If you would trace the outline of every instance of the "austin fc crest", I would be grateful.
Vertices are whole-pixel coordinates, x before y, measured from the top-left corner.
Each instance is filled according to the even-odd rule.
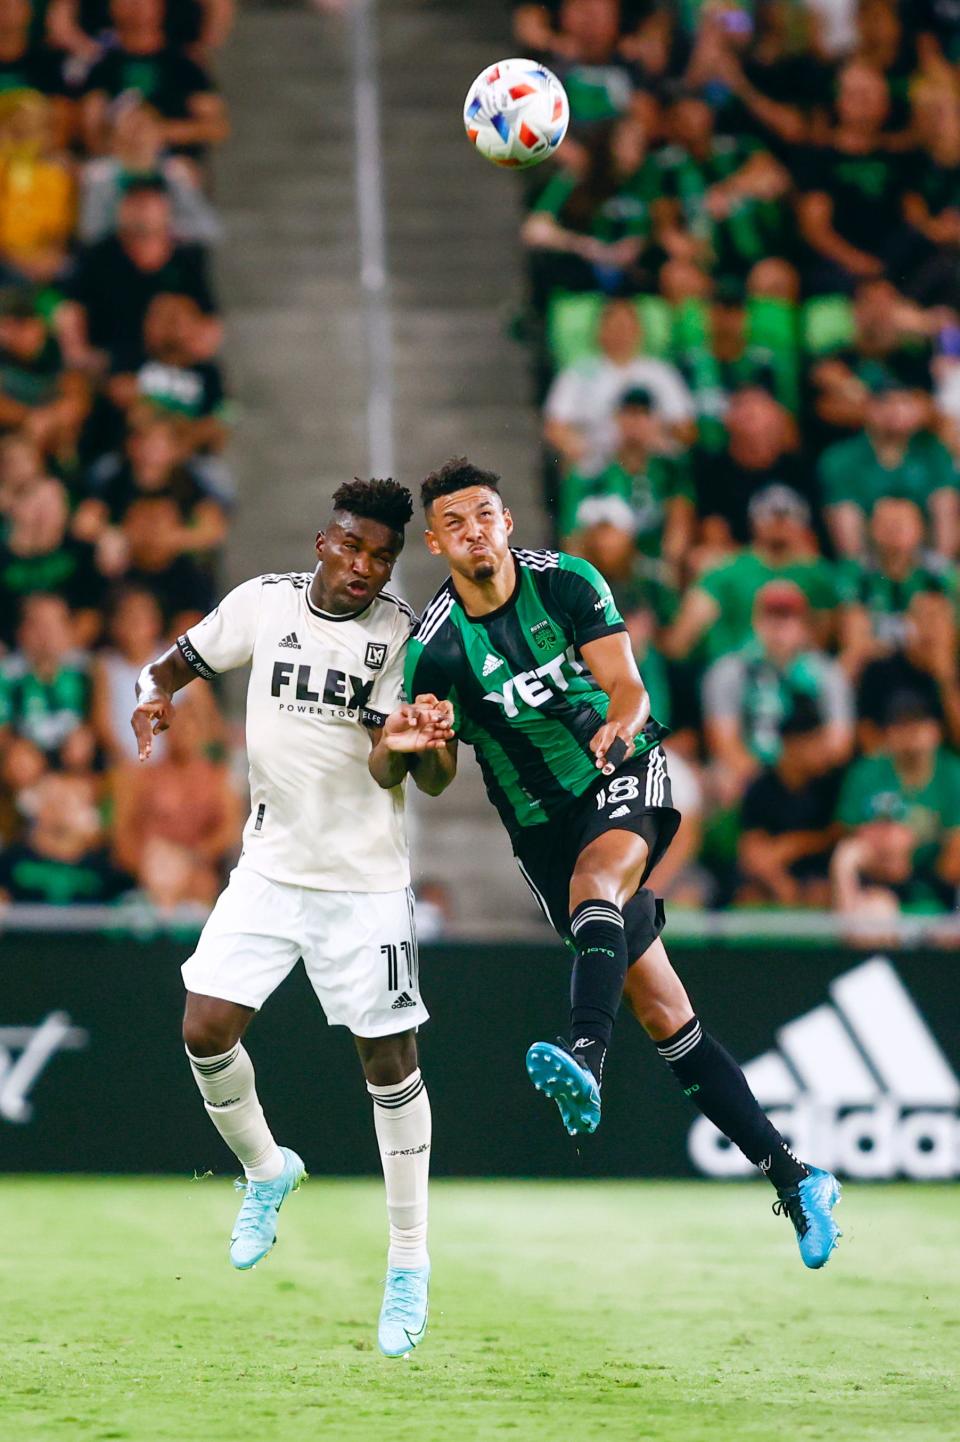
[[[557,636],[549,620],[540,620],[531,629],[531,636],[539,649],[544,650],[549,648],[556,644]]]
[[[368,669],[378,671],[383,667],[386,658],[387,650],[386,644],[370,642],[366,646],[365,664]]]

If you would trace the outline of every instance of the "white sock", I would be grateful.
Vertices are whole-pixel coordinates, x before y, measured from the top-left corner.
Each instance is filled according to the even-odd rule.
[[[386,1186],[389,1238],[388,1266],[409,1269],[426,1266],[429,1260],[426,1246],[428,1203],[428,1187],[431,1133],[431,1111],[425,1086],[418,1068],[400,1083],[389,1086],[366,1085],[374,1103],[374,1119]]]
[[[284,1168],[284,1158],[267,1124],[256,1091],[253,1063],[239,1041],[231,1051],[217,1056],[196,1057],[187,1051],[189,1062],[207,1111],[223,1139],[238,1158],[248,1180],[265,1181],[275,1179]]]

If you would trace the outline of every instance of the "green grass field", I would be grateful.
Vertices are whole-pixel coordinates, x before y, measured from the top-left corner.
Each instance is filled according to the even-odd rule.
[[[956,1373],[960,1354],[960,1219],[955,1188],[848,1187],[839,1213],[846,1235],[827,1271],[814,1275],[802,1269],[789,1225],[769,1215],[770,1191],[758,1185],[438,1183],[434,1188],[432,1315],[428,1339],[411,1359],[390,1363],[375,1350],[375,1324],[384,1262],[381,1192],[377,1183],[313,1180],[286,1205],[277,1251],[252,1274],[231,1271],[225,1246],[236,1203],[227,1180],[7,1179],[0,1181],[2,1333],[0,1337],[0,1439],[57,1442],[134,1438],[134,1442],[273,1442],[316,1437],[383,1442],[467,1442],[471,1439],[668,1439],[672,1442],[738,1442],[742,1439],[945,1440],[960,1436]]]

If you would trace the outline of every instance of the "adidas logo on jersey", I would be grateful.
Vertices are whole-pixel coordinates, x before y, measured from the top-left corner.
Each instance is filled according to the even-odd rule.
[[[296,649],[301,649],[300,645],[295,632],[291,632],[279,641],[278,646]]]
[[[759,1101],[797,1154],[814,1159],[817,1165],[860,1179],[889,1179],[901,1175],[915,1179],[943,1179],[960,1176],[960,1082],[890,961],[876,956],[831,981],[830,1000],[781,1027],[776,1034],[777,1047],[748,1063],[743,1070]],[[704,1117],[692,1126],[687,1145],[694,1165],[710,1176],[725,1177],[750,1173],[751,1166]]]
[[[630,814],[630,809],[627,805],[623,805],[611,813],[609,819],[617,819]]]
[[[482,670],[482,676],[486,677],[499,668],[503,663],[502,658],[498,658],[489,653],[485,660]]]
[[[390,1009],[401,1009],[415,1006],[417,1002],[406,992],[402,992],[392,1004]]]

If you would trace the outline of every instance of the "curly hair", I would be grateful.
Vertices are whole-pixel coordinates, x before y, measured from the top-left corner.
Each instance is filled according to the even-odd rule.
[[[475,486],[483,486],[499,494],[500,476],[493,472],[477,467],[464,456],[448,460],[442,467],[426,476],[421,485],[420,498],[425,512],[437,497]]]
[[[365,480],[354,477],[353,481],[342,483],[333,496],[334,511],[346,512],[354,516],[371,519],[382,523],[402,537],[406,525],[413,516],[413,499],[408,489],[392,479],[375,479]]]

